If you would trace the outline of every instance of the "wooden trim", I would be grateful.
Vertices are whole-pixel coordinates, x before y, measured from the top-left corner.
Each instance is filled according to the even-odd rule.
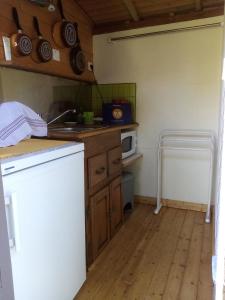
[[[157,15],[153,15],[143,20],[135,21],[128,23],[123,23],[119,22],[115,23],[107,23],[95,26],[93,30],[93,34],[96,35],[100,34],[113,32],[133,29],[151,26],[161,25],[165,24],[169,24],[179,22],[201,19],[218,16],[224,16],[224,8],[223,4],[218,6],[206,7],[201,10],[192,10],[188,12],[177,13],[172,15],[168,14]]]
[[[175,200],[167,199],[162,199],[162,205],[168,207],[176,208],[181,209],[191,210],[195,211],[206,212],[207,208],[207,205],[198,203]],[[152,205],[156,205],[156,198],[152,197],[147,197],[136,195],[135,196],[135,203],[139,203]]]
[[[43,62],[40,66],[33,67],[29,64],[24,66],[11,61],[0,60],[0,66],[6,68],[20,70],[25,72],[29,72],[34,73],[47,75],[59,78],[58,77],[70,80],[74,80],[79,82],[81,81],[82,82],[94,84],[95,80],[91,71],[88,71],[90,75],[76,75],[75,73],[70,74],[66,74],[62,73],[56,68],[51,67],[47,70],[40,68],[43,66]],[[53,61],[48,62],[49,65],[55,63],[55,61],[51,60]]]
[[[122,0],[122,1],[124,4],[130,15],[134,21],[139,21],[139,19],[140,19],[137,11],[132,1],[133,0]]]
[[[143,196],[135,195],[134,200],[135,203],[142,204],[146,204],[154,206],[156,205],[156,198],[152,197],[147,197]]]
[[[181,201],[177,200],[164,199],[162,200],[163,206],[176,208],[183,209],[198,211],[202,212],[206,212],[207,210],[207,206],[206,204],[202,204],[198,203],[190,202]]]

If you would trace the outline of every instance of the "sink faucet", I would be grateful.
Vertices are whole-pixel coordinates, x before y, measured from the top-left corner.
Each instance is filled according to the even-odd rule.
[[[76,109],[70,109],[68,110],[67,110],[62,113],[47,123],[47,125],[50,125],[51,124],[66,114],[70,112],[76,113]]]

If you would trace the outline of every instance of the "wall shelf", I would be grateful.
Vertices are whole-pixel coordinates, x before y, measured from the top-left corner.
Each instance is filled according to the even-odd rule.
[[[57,10],[51,13],[46,9],[31,2],[26,0],[14,1],[11,0],[7,1],[0,1],[0,22],[1,26],[0,37],[0,66],[40,73],[81,81],[94,82],[94,75],[92,71],[88,70],[87,63],[85,70],[81,75],[75,74],[71,67],[70,60],[70,53],[71,49],[66,47],[60,47],[54,39],[52,33],[53,26],[59,21],[61,22],[61,18]],[[32,39],[36,38],[37,35],[33,25],[33,16],[38,17],[42,33],[45,39],[51,43],[52,48],[58,51],[59,55],[60,56],[46,63],[40,63],[33,60],[31,55],[27,56],[21,56],[15,55],[13,49],[10,49],[11,59],[6,60],[4,48],[3,37],[10,38],[13,34],[17,32],[15,24],[12,18],[12,8],[14,5],[17,9],[24,32]],[[78,28],[81,47],[85,55],[86,62],[93,62],[92,25],[89,19],[75,1],[71,0],[66,1],[63,1],[64,5],[63,9],[66,16],[69,16],[69,22],[78,22]]]
[[[143,157],[143,154],[139,153],[135,153],[137,154],[134,154],[131,156],[122,160],[122,164],[123,168],[124,168],[131,165],[132,164],[139,159]]]

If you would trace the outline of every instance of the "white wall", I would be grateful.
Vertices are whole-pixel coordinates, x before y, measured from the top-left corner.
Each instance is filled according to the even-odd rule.
[[[53,100],[53,86],[73,85],[77,83],[74,81],[56,77],[46,75],[19,70],[0,67],[0,101],[7,101],[16,100],[21,102],[30,107],[35,111],[44,115],[49,111],[49,107]]]
[[[138,131],[139,145],[139,151],[144,154],[143,160],[136,164],[136,193],[145,196],[156,196],[156,148],[159,132],[164,128],[177,129],[212,129],[217,133],[218,121],[222,42],[222,28],[214,28],[159,35],[142,38],[126,40],[109,43],[107,38],[126,35],[201,24],[221,20],[221,18],[208,19],[153,27],[123,32],[94,36],[94,64],[96,77],[100,83],[137,82],[137,121],[141,124]],[[176,167],[177,163],[171,165],[165,174],[171,177],[164,185],[164,197],[179,200],[202,202],[206,202],[207,177],[204,172],[208,170],[207,161],[204,157],[198,163],[195,158],[192,162],[187,155],[184,163]],[[198,174],[202,168],[204,174]],[[185,181],[190,182],[186,186]],[[183,187],[178,190],[178,186]]]

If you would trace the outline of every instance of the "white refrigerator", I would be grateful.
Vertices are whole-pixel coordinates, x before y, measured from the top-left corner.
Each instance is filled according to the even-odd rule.
[[[84,178],[84,146],[80,142],[48,151],[4,161],[1,164],[5,209],[9,245],[14,297],[0,300],[72,300],[86,279],[85,244]],[[4,289],[4,281],[1,283]]]

